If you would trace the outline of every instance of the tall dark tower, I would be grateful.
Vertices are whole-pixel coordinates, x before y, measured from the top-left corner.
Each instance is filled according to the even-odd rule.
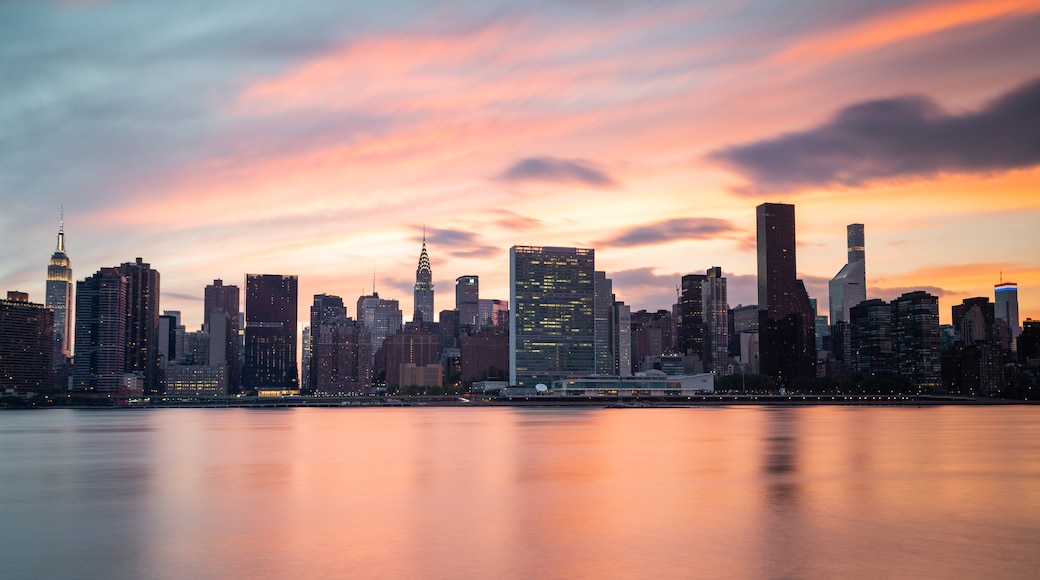
[[[420,322],[424,325],[428,325],[434,322],[434,285],[432,281],[432,269],[427,251],[424,231],[421,253],[419,258],[414,289],[414,307],[413,322]]]
[[[757,206],[758,301],[759,317],[760,360],[761,372],[771,377],[782,385],[794,378],[813,378],[815,357],[815,321],[808,316],[811,306],[803,284],[797,279],[796,266],[795,214],[793,205],[768,203]]]
[[[311,393],[316,392],[319,379],[320,364],[316,364],[318,350],[316,346],[322,341],[322,324],[329,324],[334,325],[338,322],[347,320],[347,310],[341,297],[322,293],[314,295],[312,305],[309,312],[309,324],[311,340],[310,351],[304,354],[308,363],[308,374],[305,378],[307,391]]]
[[[226,345],[224,349],[228,380],[228,394],[236,394],[240,391],[241,379],[241,374],[239,366],[240,342],[239,336],[240,332],[239,315],[240,305],[240,288],[234,285],[227,286],[219,279],[215,279],[212,284],[205,287],[204,294],[204,330],[211,333],[218,328],[224,328]],[[226,324],[213,324],[213,319],[218,316],[225,318]],[[216,340],[220,338],[211,336],[211,340]],[[211,364],[218,364],[218,361],[211,361]]]
[[[54,322],[53,335],[55,346],[53,363],[56,365],[64,363],[71,354],[72,346],[72,318],[70,310],[74,308],[72,300],[72,272],[69,259],[66,254],[62,219],[60,223],[57,241],[57,247],[50,260],[47,274],[45,306],[54,311]]]
[[[703,303],[702,286],[707,278],[706,274],[690,274],[681,277],[681,291],[678,312],[678,349],[680,353],[685,355],[690,354],[703,355],[704,333],[703,315],[704,311]]]
[[[459,314],[459,334],[469,334],[475,331],[479,323],[479,277],[475,275],[467,275],[456,278],[456,309]]]
[[[243,387],[260,393],[299,393],[299,384],[297,362],[297,326],[298,276],[246,274],[246,292],[245,365],[243,371]]]
[[[124,384],[126,361],[127,278],[116,268],[103,268],[95,274],[77,283],[75,329],[75,358],[72,387],[74,391],[117,394]]]
[[[128,280],[127,294],[126,347],[125,363],[127,373],[139,374],[143,378],[142,391],[145,395],[160,394],[159,369],[159,332],[160,274],[139,258],[134,262],[123,263],[118,269]]]

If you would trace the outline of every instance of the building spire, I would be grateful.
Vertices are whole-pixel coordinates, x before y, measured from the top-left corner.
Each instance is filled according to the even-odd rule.
[[[65,252],[64,236],[63,223],[63,206],[61,206],[60,218],[59,227],[58,238],[57,242],[56,253],[64,254]]]

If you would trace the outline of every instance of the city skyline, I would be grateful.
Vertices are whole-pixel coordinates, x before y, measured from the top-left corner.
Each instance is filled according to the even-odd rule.
[[[410,315],[424,225],[439,312],[452,307],[451,289],[459,276],[479,276],[482,297],[508,299],[508,248],[521,245],[593,248],[616,293],[633,310],[671,308],[681,277],[721,265],[731,306],[756,303],[755,206],[767,201],[798,206],[798,274],[819,304],[828,304],[827,283],[846,262],[846,224],[865,223],[870,255],[866,297],[890,300],[918,288],[940,296],[940,321],[950,323],[950,307],[976,295],[993,299],[994,284],[1017,281],[1021,319],[1040,318],[1040,208],[1036,110],[1040,110],[1035,63],[1040,2],[968,1],[778,6],[763,1],[737,7],[665,2],[608,11],[568,4],[530,7],[507,2],[446,8],[400,3],[408,16],[319,2],[303,3],[290,14],[266,4],[201,11],[189,4],[166,8],[163,34],[150,33],[158,4],[5,5],[0,8],[0,33],[17,41],[0,74],[15,81],[0,108],[6,132],[0,139],[0,226],[7,251],[0,259],[3,289],[22,291],[41,304],[63,204],[66,249],[80,281],[105,267],[142,257],[163,273],[162,310],[180,310],[189,329],[203,323],[203,288],[216,278],[244,288],[246,271],[299,276],[301,321],[313,294],[331,293],[352,301],[375,290]],[[878,141],[865,141],[864,124],[876,129]]]

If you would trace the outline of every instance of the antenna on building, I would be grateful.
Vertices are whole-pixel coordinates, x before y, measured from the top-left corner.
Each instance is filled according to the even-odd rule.
[[[376,293],[376,270],[377,269],[373,268],[372,290],[372,292],[373,297]]]

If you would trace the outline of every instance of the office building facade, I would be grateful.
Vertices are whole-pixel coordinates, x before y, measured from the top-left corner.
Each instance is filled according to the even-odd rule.
[[[262,395],[300,392],[297,363],[298,276],[292,275],[246,274],[245,329],[245,362],[243,372],[243,388]]]

